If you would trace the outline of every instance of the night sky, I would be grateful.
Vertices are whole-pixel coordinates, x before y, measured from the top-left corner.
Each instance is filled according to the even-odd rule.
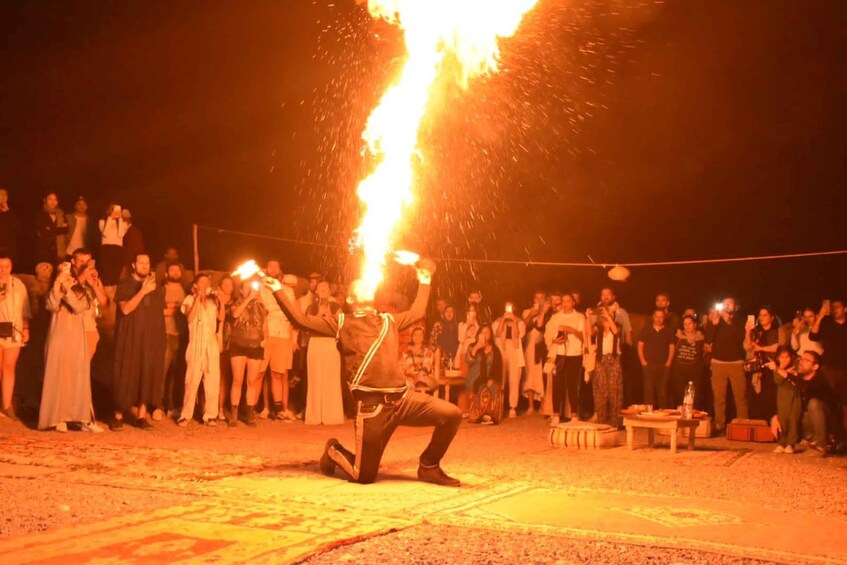
[[[835,1],[729,0],[541,0],[514,38],[503,43],[502,73],[474,83],[466,92],[447,84],[433,104],[420,136],[425,162],[418,168],[417,205],[402,233],[400,245],[440,257],[628,262],[787,253],[845,248],[847,72],[843,33],[847,26],[847,4]],[[190,254],[190,225],[194,223],[344,246],[359,217],[354,187],[367,171],[360,136],[365,120],[403,61],[401,33],[371,18],[354,0],[148,1],[27,1],[0,4],[0,36],[5,40],[0,66],[0,184],[10,190],[12,205],[25,220],[32,217],[44,192],[57,191],[67,211],[74,195],[87,195],[97,211],[111,199],[131,209],[155,256],[171,241]],[[654,290],[671,290],[676,310],[689,303],[701,310],[724,293],[739,295],[746,310],[773,303],[785,317],[802,304],[845,291],[845,256],[727,266],[636,269],[618,291],[631,311],[647,311]],[[606,279],[600,269],[496,267],[449,262],[440,275],[441,292],[461,295],[470,285],[483,287],[493,299],[527,297],[535,287],[582,290],[593,298]],[[349,279],[351,262],[343,249],[291,245],[201,231],[203,266],[228,269],[246,255],[281,256],[284,269],[304,273],[314,268]]]

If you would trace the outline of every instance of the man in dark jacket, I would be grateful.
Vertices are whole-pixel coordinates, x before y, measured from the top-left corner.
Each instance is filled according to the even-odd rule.
[[[745,358],[744,342],[746,333],[744,323],[736,316],[737,304],[733,298],[725,298],[721,305],[723,307],[712,314],[705,335],[705,343],[712,346],[711,377],[715,406],[715,428],[719,434],[725,430],[726,420],[726,391],[728,382],[734,397],[738,418],[747,419],[749,414],[746,392],[746,379],[743,366]]]

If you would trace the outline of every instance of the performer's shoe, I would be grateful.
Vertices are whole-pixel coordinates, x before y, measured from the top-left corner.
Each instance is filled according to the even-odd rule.
[[[340,444],[335,438],[330,438],[327,442],[322,456],[321,456],[319,464],[321,472],[327,476],[333,476],[337,465],[329,455],[329,449]]]
[[[447,475],[439,466],[431,467],[425,467],[419,464],[418,473],[418,479],[422,481],[445,486],[458,487],[461,485],[460,481]]]

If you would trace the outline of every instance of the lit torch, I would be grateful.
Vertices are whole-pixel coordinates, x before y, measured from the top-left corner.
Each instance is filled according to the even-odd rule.
[[[240,278],[242,280],[246,280],[256,275],[263,279],[265,278],[265,274],[258,265],[255,260],[252,259],[242,264],[236,270],[232,272],[232,276]]]
[[[387,90],[369,118],[362,137],[377,165],[373,172],[359,184],[357,195],[365,205],[365,214],[355,233],[363,248],[362,273],[352,287],[357,299],[364,302],[372,300],[377,288],[383,279],[383,271],[396,229],[405,208],[412,204],[413,160],[418,154],[418,131],[430,100],[432,87],[443,70],[443,62],[448,56],[460,65],[459,83],[464,89],[470,78],[497,70],[499,53],[497,37],[509,37],[514,34],[524,15],[538,0],[367,0],[371,15],[403,28],[408,56],[397,82]]]

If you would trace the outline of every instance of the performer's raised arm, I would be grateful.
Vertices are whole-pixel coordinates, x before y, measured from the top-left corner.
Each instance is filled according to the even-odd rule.
[[[287,295],[280,282],[275,279],[265,279],[266,289],[270,289],[287,318],[295,325],[302,328],[324,337],[335,337],[338,330],[338,322],[336,317],[326,317],[310,315],[302,312],[294,300]]]
[[[395,315],[398,331],[402,331],[424,317],[426,313],[426,309],[431,290],[431,280],[436,270],[436,266],[434,262],[430,260],[422,260],[418,263],[417,270],[419,284],[418,291],[415,299],[409,310]]]

